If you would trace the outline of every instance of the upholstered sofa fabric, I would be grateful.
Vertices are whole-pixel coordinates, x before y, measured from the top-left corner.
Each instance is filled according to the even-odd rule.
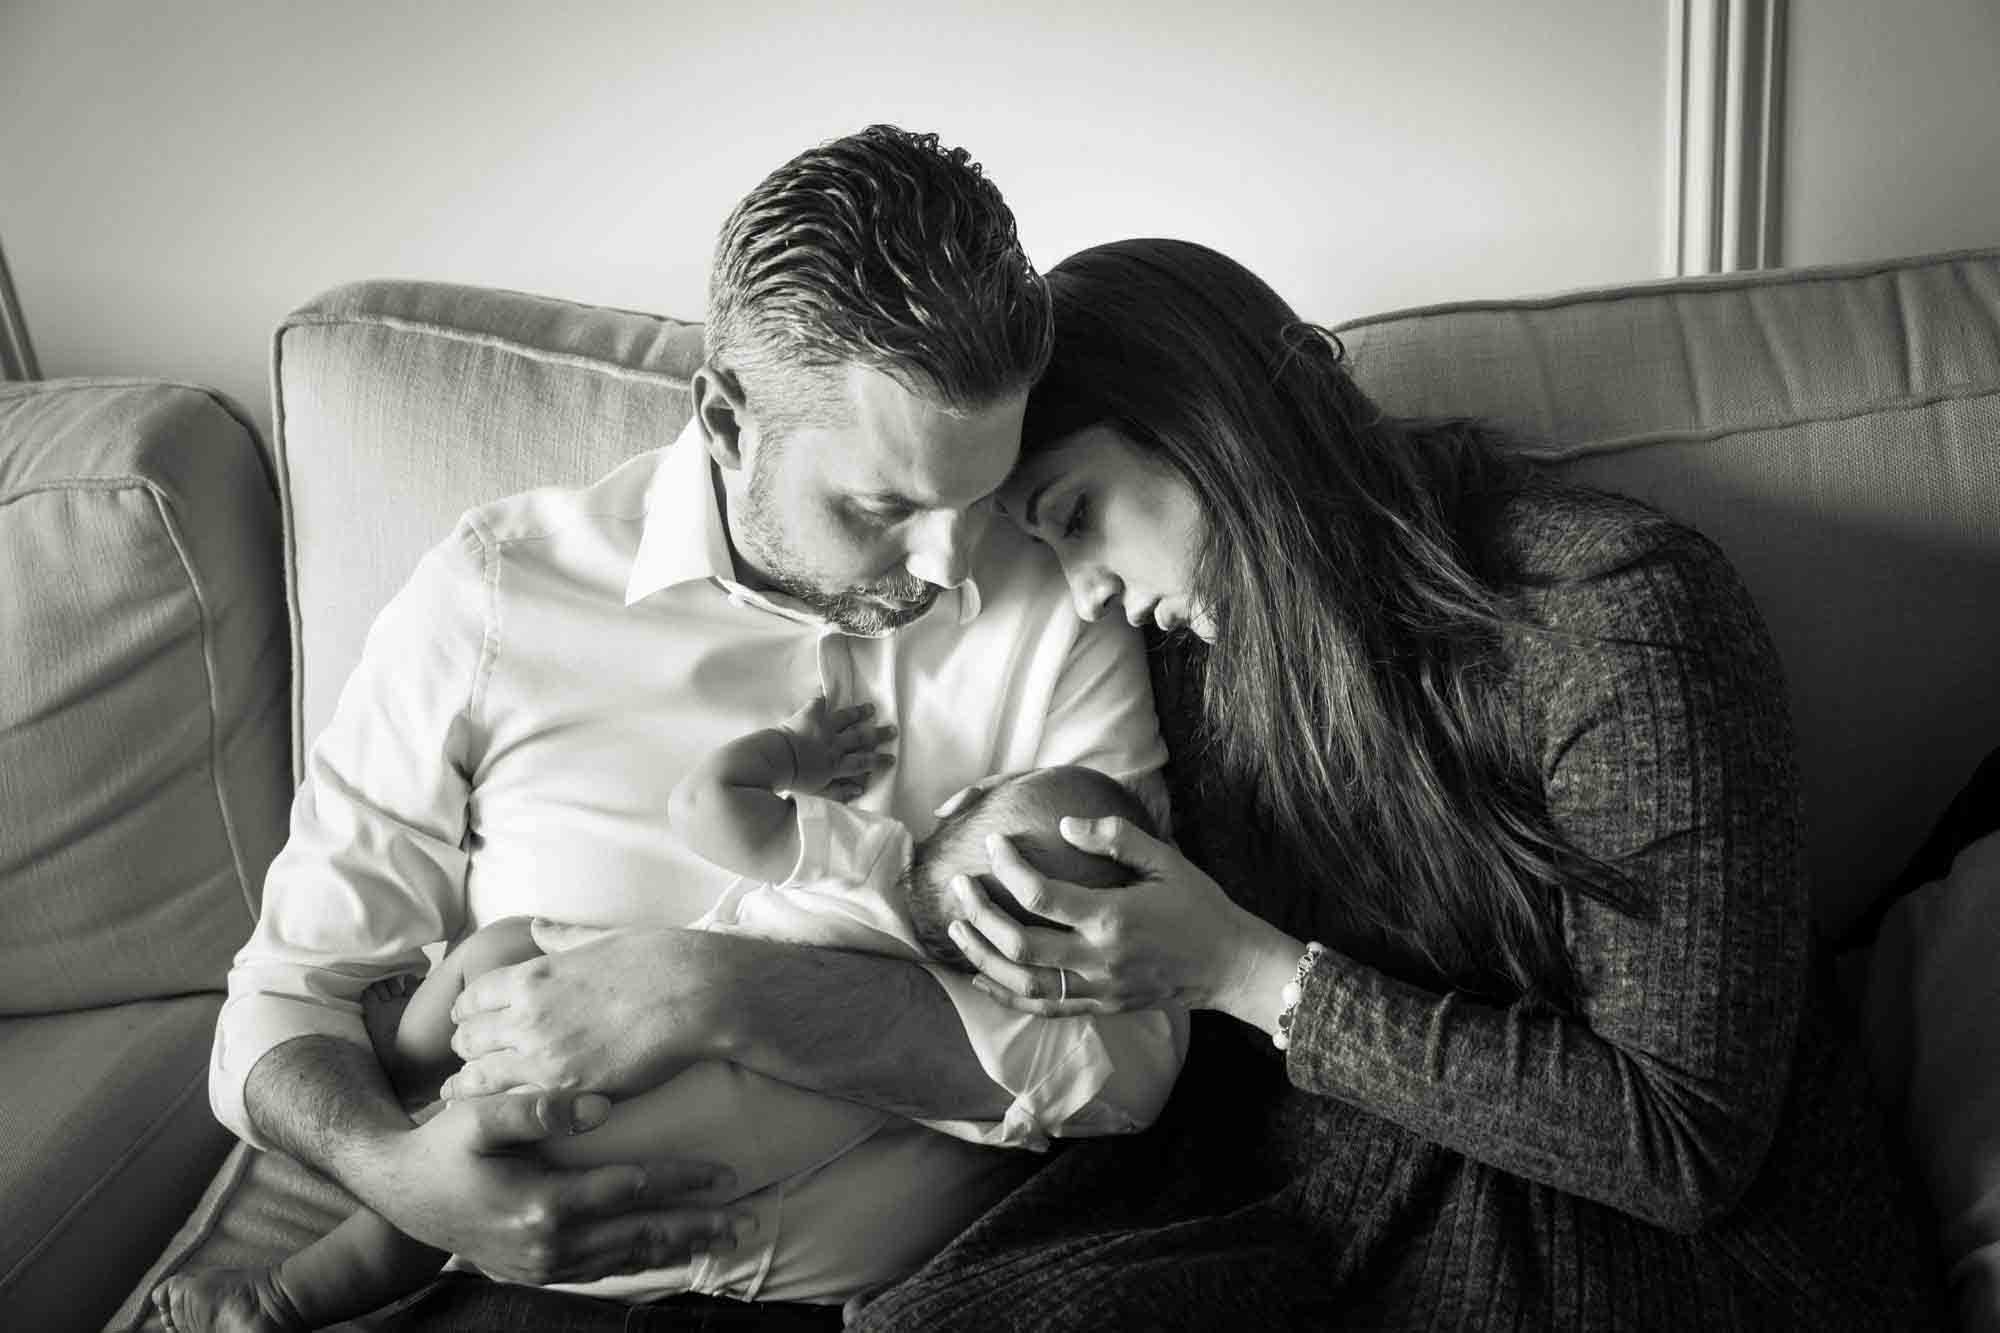
[[[698,324],[496,290],[431,283],[369,282],[337,288],[287,317],[275,337],[276,443],[287,514],[287,561],[299,615],[293,625],[295,722],[301,757],[327,720],[375,614],[409,575],[421,553],[443,538],[466,508],[538,486],[583,484],[638,452],[670,444],[689,416],[688,377],[702,356]]]
[[[283,1154],[259,1152],[239,1143],[149,1272],[128,1292],[122,1305],[103,1326],[106,1333],[163,1333],[164,1326],[149,1302],[150,1291],[164,1278],[180,1270],[268,1265],[301,1248],[333,1228],[357,1206],[347,1191]],[[365,1333],[396,1308],[393,1304],[369,1316],[329,1326],[328,1333]]]
[[[102,1319],[183,1218],[230,1147],[206,1102],[207,1057],[229,961],[251,928],[256,887],[283,837],[290,790],[282,575],[274,478],[254,434],[214,395],[189,387],[134,380],[65,380],[0,387],[0,921],[0,1326],[25,1329],[85,1327]]]
[[[231,1137],[216,1125],[206,1095],[207,1055],[222,997],[209,993],[0,1021],[0,1064],[9,1082],[0,1099],[0,1309],[0,1327],[23,1330],[92,1327],[112,1311],[126,1285],[151,1262],[228,1154]]]
[[[1874,264],[1650,284],[1534,300],[1449,305],[1370,318],[1340,327],[1359,379],[1388,411],[1404,415],[1482,415],[1504,424],[1534,453],[1574,479],[1645,498],[1700,528],[1725,548],[1759,603],[1784,660],[1798,737],[1817,913],[1837,936],[1902,866],[1946,802],[2000,735],[2000,692],[1992,685],[2000,644],[2000,336],[2000,250]]]
[[[1530,451],[1583,480],[1648,497],[1719,540],[1744,573],[1785,654],[1810,801],[1819,911],[1830,924],[1850,919],[1905,858],[1976,758],[2000,739],[2000,693],[1984,686],[2000,653],[2000,447],[2000,251],[1834,269],[1744,275],[1403,312],[1343,326],[1358,377],[1392,412],[1491,416],[1514,430]],[[443,284],[372,282],[333,290],[288,317],[275,336],[274,382],[294,605],[295,719],[302,745],[323,726],[375,613],[464,508],[530,486],[579,483],[672,438],[688,414],[687,377],[700,358],[700,327],[657,317]],[[187,1266],[272,1261],[342,1214],[345,1198],[292,1164],[238,1147],[195,1216],[131,1296],[112,1328],[149,1327],[142,1293],[160,1276]]]
[[[0,714],[0,988],[0,1014],[43,1013],[221,988],[232,953],[250,931],[255,890],[282,837],[288,792],[280,568],[271,479],[252,434],[206,392],[155,383],[61,381],[0,387]]]

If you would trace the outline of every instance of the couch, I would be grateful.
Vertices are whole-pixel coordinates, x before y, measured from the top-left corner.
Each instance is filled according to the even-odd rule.
[[[2000,249],[1837,267],[1651,283],[1531,299],[1450,304],[1359,319],[1339,327],[1361,381],[1393,413],[1485,415],[1512,429],[1546,465],[1576,479],[1642,496],[1707,532],[1731,554],[1770,623],[1787,671],[1805,781],[1816,920],[1830,939],[1852,938],[1980,757],[1999,744],[2000,564]],[[338,287],[283,320],[273,346],[275,503],[247,477],[230,479],[240,512],[216,517],[261,533],[281,515],[285,605],[289,607],[288,771],[326,719],[372,615],[462,508],[527,486],[582,482],[672,437],[689,412],[686,378],[701,353],[697,324],[491,289],[388,280]],[[181,1266],[268,1261],[333,1223],[349,1205],[338,1190],[284,1158],[236,1147],[148,1272],[50,1251],[49,1272],[130,1292],[106,1328],[151,1327],[142,1295],[158,1276]],[[143,920],[147,945],[200,941],[216,947],[177,985],[210,992],[243,920],[159,916],[107,862],[57,876],[78,903]],[[22,801],[56,804],[68,755],[0,717],[0,818]],[[62,581],[107,559],[154,570],[136,549],[81,560],[59,540],[9,565],[0,583]],[[281,833],[284,774],[272,773],[241,840],[262,856]],[[241,653],[215,675],[255,673],[262,689],[287,679],[286,663],[251,635],[214,653]],[[94,1036],[58,1034],[11,1060],[94,1059]],[[201,1070],[189,1036],[146,1077],[183,1089]],[[155,1004],[127,987],[113,995],[62,992],[65,1006]],[[92,444],[74,433],[29,455],[81,449],[87,477]],[[19,856],[0,862],[0,890],[18,898]],[[95,973],[115,941],[78,936]],[[16,501],[12,466],[0,463],[0,516]],[[214,1010],[212,993],[186,999],[196,1027]],[[1,458],[19,451],[13,423],[0,415]],[[109,629],[94,619],[76,623],[81,645]],[[2,1080],[11,1125],[19,1075]],[[247,537],[244,559],[276,559]],[[134,771],[156,755],[133,747]]]
[[[234,1140],[212,1120],[204,1090],[207,1054],[229,958],[251,927],[263,871],[282,842],[289,773],[288,657],[275,474],[253,430],[227,402],[199,388],[127,379],[0,385],[0,1074],[0,1326],[24,1330],[98,1326],[193,1208]]]

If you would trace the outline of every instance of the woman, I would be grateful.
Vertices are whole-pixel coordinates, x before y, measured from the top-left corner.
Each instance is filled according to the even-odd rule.
[[[1002,512],[1057,553],[1083,617],[1114,613],[1169,633],[1155,658],[1185,855],[1112,820],[1064,828],[1072,843],[1134,865],[1153,882],[1107,894],[1040,879],[1004,841],[992,849],[993,881],[1070,931],[1021,927],[968,880],[959,941],[1003,1001],[1054,1015],[1180,1002],[1199,1011],[1195,1049],[1168,1113],[1152,1134],[1069,1150],[917,1276],[866,1307],[868,1327],[1919,1328],[1938,1321],[1938,1279],[1918,1199],[1884,1145],[1852,1046],[1833,1021],[1810,935],[1791,731],[1775,652],[1748,595],[1714,545],[1636,502],[1559,486],[1509,456],[1477,425],[1386,419],[1349,379],[1337,340],[1305,324],[1253,274],[1202,246],[1148,239],[1085,250],[1054,270],[1057,352],[1027,411],[1022,463],[997,500]]]

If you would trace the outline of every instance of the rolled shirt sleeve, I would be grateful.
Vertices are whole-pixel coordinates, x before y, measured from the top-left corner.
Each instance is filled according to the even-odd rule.
[[[1011,1010],[974,988],[969,977],[932,964],[927,968],[951,998],[983,1069],[1014,1098],[1001,1122],[925,1120],[930,1127],[977,1143],[1043,1149],[1052,1137],[1085,1137],[1136,1132],[1152,1124],[1164,1107],[1187,1053],[1187,1013],[1174,1009],[1048,1019]],[[1077,623],[1076,635],[1052,688],[1034,767],[1074,764],[1095,768],[1127,784],[1147,806],[1163,838],[1170,833],[1170,812],[1161,771],[1167,757],[1155,709],[1142,638],[1135,629],[1114,618]],[[1071,614],[1065,597],[1059,614]]]
[[[989,1077],[1013,1097],[1000,1121],[922,1119],[920,1123],[954,1137],[989,1146],[1045,1150],[1052,1137],[1092,1137],[1136,1132],[1152,1124],[1164,1107],[1185,1058],[1188,1033],[1186,1012],[1178,1009],[1141,1010],[1123,1014],[1048,1018],[1008,1009],[972,986],[971,978],[933,963],[925,966],[955,1005],[975,1054]]]
[[[486,651],[490,588],[485,541],[469,519],[421,560],[411,579],[377,618],[327,728],[313,746],[291,813],[289,841],[268,870],[257,927],[234,961],[212,1051],[209,1086],[212,1109],[221,1122],[252,1145],[267,1149],[244,1109],[244,1086],[250,1072],[268,1051],[299,1036],[324,1035],[367,1045],[358,998],[368,984],[386,975],[425,970],[424,946],[456,936],[464,925],[471,724]]]
[[[1185,1010],[1167,1009],[1057,1019],[1021,1014],[983,994],[964,976],[932,965],[931,972],[951,998],[984,1069],[1015,1098],[1003,1122],[975,1136],[964,1122],[925,1122],[959,1136],[997,1145],[1045,1147],[1048,1137],[1082,1137],[1135,1132],[1151,1125],[1164,1107],[1187,1053],[1188,1029]],[[1091,767],[1127,784],[1151,813],[1162,839],[1171,835],[1171,813],[1161,772],[1168,753],[1161,737],[1142,636],[1115,616],[1078,624],[1076,637],[1051,692],[1035,767],[1074,764]],[[1071,614],[1065,596],[1060,614]]]

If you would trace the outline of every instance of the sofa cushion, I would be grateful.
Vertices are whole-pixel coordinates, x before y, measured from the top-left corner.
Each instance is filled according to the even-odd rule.
[[[254,890],[283,836],[290,791],[280,547],[272,482],[253,434],[205,391],[134,381],[55,381],[0,387],[0,684],[0,958],[0,1014],[46,1012],[221,988],[232,953],[250,931]]]
[[[2000,1331],[2000,1021],[2000,971],[1993,964],[2000,947],[2000,833],[1988,832],[1962,848],[1943,875],[1897,900],[1885,915],[1868,961],[1860,1009],[1863,1045],[1878,1092],[1909,1147],[1939,1219],[1939,1243],[1962,1330]]]
[[[497,290],[432,283],[381,281],[336,288],[287,317],[275,336],[273,376],[277,397],[276,444],[288,519],[287,542],[294,605],[308,609],[294,627],[295,715],[299,756],[318,734],[357,658],[367,627],[426,550],[445,536],[464,509],[534,487],[588,483],[636,453],[670,444],[689,416],[688,376],[701,360],[700,328],[676,320]]]
[[[207,1054],[221,997],[200,995],[69,1013],[0,1019],[0,1067],[9,1071],[0,1105],[0,1305],[10,1329],[94,1328],[114,1310],[133,1274],[142,1271],[168,1240],[234,1140],[214,1120],[205,1097]]]
[[[1340,327],[1359,380],[1387,410],[1403,416],[1487,416],[1511,430],[1528,452],[1580,481],[1642,497],[1707,533],[1727,551],[1768,620],[1784,664],[1798,737],[1816,915],[1833,935],[1864,915],[1977,758],[2000,739],[2000,692],[1990,687],[2000,643],[2000,381],[2000,250],[1877,263],[1647,284],[1539,299],[1450,305],[1373,317]]]

